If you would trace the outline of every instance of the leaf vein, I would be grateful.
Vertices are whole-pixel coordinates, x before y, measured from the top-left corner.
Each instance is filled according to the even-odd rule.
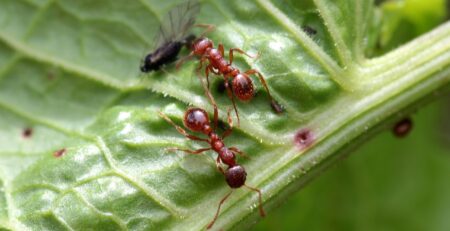
[[[125,91],[130,88],[136,88],[128,84],[123,83],[106,74],[98,72],[89,68],[85,67],[65,61],[56,57],[53,57],[28,46],[22,42],[12,38],[5,34],[0,31],[0,40],[21,54],[25,56],[33,59],[39,62],[44,62],[56,66],[60,67],[65,70],[69,72],[77,74],[76,76],[81,78],[85,78],[111,88],[122,91]]]
[[[99,215],[105,217],[112,219],[122,230],[127,230],[127,228],[125,222],[120,218],[113,214],[108,212],[104,212],[100,210],[95,206],[88,201],[75,189],[71,189],[68,193],[72,192],[79,200],[89,208]]]
[[[96,142],[106,159],[109,164],[113,170],[115,174],[142,191],[146,196],[152,200],[157,203],[168,211],[173,215],[179,218],[181,215],[187,212],[178,207],[166,198],[161,195],[155,190],[152,188],[147,186],[136,177],[136,178],[133,177],[117,167],[110,151],[106,144],[101,137],[97,137]]]
[[[277,19],[281,26],[283,26],[287,31],[291,33],[294,37],[312,56],[314,58],[328,71],[331,76],[335,76],[339,75],[340,71],[340,67],[312,40],[289,19],[286,15],[267,0],[257,0],[258,3],[270,14],[276,19]]]
[[[328,30],[335,43],[335,47],[337,48],[338,54],[344,66],[347,67],[352,63],[351,56],[349,49],[345,43],[338,29],[339,28],[336,22],[329,11],[326,5],[328,5],[322,0],[314,0],[314,2],[318,9],[320,14],[323,19]]]

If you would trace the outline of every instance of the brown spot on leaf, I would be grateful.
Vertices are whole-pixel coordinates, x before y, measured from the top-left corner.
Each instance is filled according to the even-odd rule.
[[[23,138],[29,138],[31,137],[33,133],[33,129],[30,127],[26,127],[28,128],[24,128],[22,132],[22,134]]]
[[[49,72],[47,75],[47,79],[50,80],[50,81],[55,79],[55,74],[53,72]]]
[[[314,140],[314,136],[310,129],[300,129],[296,134],[294,138],[294,142],[296,146],[302,150],[309,147],[309,146],[313,144]]]
[[[57,158],[61,157],[62,156],[66,153],[66,148],[64,148],[59,150],[58,150],[53,153],[53,156]]]

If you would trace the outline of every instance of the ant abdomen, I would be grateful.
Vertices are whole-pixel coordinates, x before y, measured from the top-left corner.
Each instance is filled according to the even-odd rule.
[[[242,73],[237,75],[236,76],[232,81],[232,89],[237,98],[238,98],[242,101],[248,101],[252,99],[254,95],[254,91],[252,79],[247,75]]]
[[[243,167],[239,165],[236,165],[226,170],[225,175],[226,181],[228,185],[232,188],[239,188],[245,184],[246,178],[247,173]]]

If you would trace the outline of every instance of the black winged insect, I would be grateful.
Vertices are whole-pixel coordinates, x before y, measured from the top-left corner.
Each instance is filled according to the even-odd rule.
[[[155,47],[154,51],[146,55],[140,67],[140,70],[145,73],[153,71],[158,71],[164,65],[175,61],[183,46],[190,47],[191,43],[195,40],[196,36],[192,34],[188,34],[190,30],[194,25],[196,17],[200,9],[200,3],[196,0],[190,0],[180,4],[168,12],[168,13],[162,21],[155,39]]]

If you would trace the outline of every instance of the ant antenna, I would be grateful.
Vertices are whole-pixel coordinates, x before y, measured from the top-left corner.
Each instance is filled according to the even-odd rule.
[[[194,26],[202,28],[205,28],[203,32],[201,33],[199,37],[203,37],[207,34],[213,31],[214,29],[215,31],[215,26],[211,24],[195,24]]]

